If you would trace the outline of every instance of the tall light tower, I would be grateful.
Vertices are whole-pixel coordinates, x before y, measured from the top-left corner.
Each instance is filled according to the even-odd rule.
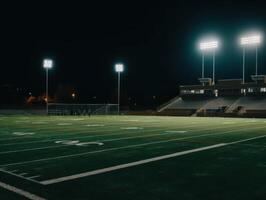
[[[243,48],[242,62],[242,82],[244,85],[245,81],[245,64],[246,48],[249,47],[255,47],[256,56],[255,59],[255,76],[259,75],[258,74],[258,46],[261,42],[261,36],[258,34],[254,34],[252,35],[248,35],[240,38],[240,44]]]
[[[124,71],[124,65],[120,63],[115,65],[115,70],[118,74],[118,100],[117,98],[118,106],[118,116],[120,113],[120,73]]]
[[[200,42],[199,49],[201,50],[202,54],[202,79],[206,78],[204,77],[205,63],[205,54],[207,53],[211,53],[212,55],[213,60],[212,64],[213,68],[212,73],[212,84],[215,85],[215,51],[218,47],[218,41],[216,40],[208,40],[210,41],[206,41]]]
[[[53,61],[50,59],[44,59],[43,62],[43,68],[47,69],[46,70],[46,112],[48,116],[49,112],[48,102],[49,104],[48,99],[49,95],[48,94],[48,88],[49,86],[48,81],[49,79],[48,74],[49,68],[50,70],[53,66]]]

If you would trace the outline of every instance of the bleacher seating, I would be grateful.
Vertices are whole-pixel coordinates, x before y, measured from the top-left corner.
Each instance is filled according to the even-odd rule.
[[[208,98],[198,99],[177,98],[169,104],[165,106],[163,110],[157,114],[161,115],[188,116],[194,115],[192,116],[221,116],[225,117],[226,116],[235,117],[239,116],[248,117],[266,117],[266,97],[252,97],[247,96],[243,97],[226,97]]]

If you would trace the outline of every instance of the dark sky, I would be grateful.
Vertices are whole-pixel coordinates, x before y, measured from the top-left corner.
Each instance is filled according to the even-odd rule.
[[[200,38],[206,35],[213,34],[219,37],[222,45],[217,53],[217,78],[241,78],[242,53],[237,40],[241,32],[255,29],[265,33],[266,13],[266,3],[255,1],[162,1],[85,1],[73,1],[69,3],[65,1],[35,1],[38,3],[13,3],[9,5],[1,5],[0,14],[1,29],[0,46],[1,70],[0,84],[12,84],[32,92],[37,95],[44,91],[45,73],[41,66],[42,58],[51,57],[55,63],[54,69],[50,71],[51,91],[55,91],[59,85],[70,85],[76,88],[78,94],[84,99],[94,96],[99,96],[101,102],[110,102],[117,85],[117,77],[114,71],[114,62],[124,62],[126,70],[122,75],[122,89],[124,94],[137,99],[144,104],[154,95],[166,99],[178,94],[178,85],[183,84],[195,84],[200,74],[201,60],[200,53],[197,49],[197,44]],[[266,73],[266,54],[265,50],[266,44],[262,44],[259,50],[259,73]],[[254,51],[249,51],[247,62],[247,70],[251,74],[254,70]],[[207,64],[212,61],[207,59]]]

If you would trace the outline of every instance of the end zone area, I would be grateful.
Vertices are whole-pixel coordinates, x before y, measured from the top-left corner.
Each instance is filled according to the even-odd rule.
[[[107,199],[167,199],[229,199],[261,199],[266,196],[266,187],[264,179],[266,172],[266,119],[259,119],[170,117],[130,116],[96,116],[92,117],[72,116],[0,116],[0,199]]]

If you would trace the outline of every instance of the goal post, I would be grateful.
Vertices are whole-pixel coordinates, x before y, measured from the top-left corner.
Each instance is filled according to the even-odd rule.
[[[117,115],[118,113],[118,104],[77,104],[57,103],[50,103],[49,106],[49,115]]]

